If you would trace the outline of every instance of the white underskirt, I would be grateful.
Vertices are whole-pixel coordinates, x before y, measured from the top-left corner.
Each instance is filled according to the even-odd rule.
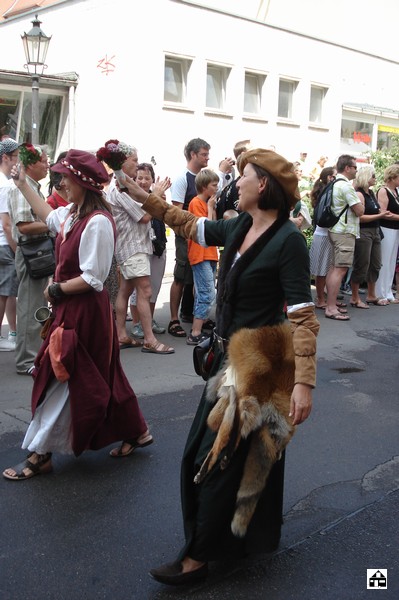
[[[35,414],[29,426],[22,444],[22,448],[40,454],[45,454],[49,452],[57,452],[65,454],[73,454],[72,445],[72,433],[68,383],[62,383],[55,379],[50,385],[48,389],[44,400],[35,411]]]

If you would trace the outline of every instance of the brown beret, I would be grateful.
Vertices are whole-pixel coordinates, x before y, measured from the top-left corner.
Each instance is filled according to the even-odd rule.
[[[240,160],[240,171],[242,172],[247,163],[255,164],[264,169],[274,177],[280,184],[291,201],[291,207],[292,209],[300,198],[298,186],[298,179],[294,172],[293,164],[280,155],[273,151],[259,148],[260,149],[252,149],[242,154]]]

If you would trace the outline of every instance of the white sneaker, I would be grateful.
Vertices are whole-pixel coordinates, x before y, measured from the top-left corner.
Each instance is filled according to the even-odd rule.
[[[14,331],[10,331],[8,334],[8,341],[14,344],[14,346],[16,345],[17,335],[18,334]]]
[[[3,352],[10,351],[15,351],[15,344],[14,342],[10,342],[7,338],[1,337],[0,338],[0,351],[5,351]]]

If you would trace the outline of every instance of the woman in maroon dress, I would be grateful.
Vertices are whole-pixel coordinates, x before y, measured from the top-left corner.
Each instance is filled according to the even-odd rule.
[[[115,228],[112,216],[102,193],[103,184],[108,181],[108,174],[94,156],[84,151],[70,150],[62,161],[51,168],[60,174],[70,205],[53,210],[27,184],[24,172],[13,174],[15,182],[37,215],[47,223],[50,231],[57,233],[56,249],[57,265],[54,280],[44,292],[52,307],[54,320],[35,361],[34,382],[32,397],[32,419],[21,447],[30,450],[27,459],[18,465],[2,472],[5,478],[13,480],[27,479],[52,470],[51,453],[58,452],[80,455],[86,449],[97,450],[119,440],[125,440],[120,447],[110,451],[113,457],[127,456],[136,448],[147,446],[153,441],[139,407],[134,393],[122,369],[119,356],[119,346],[109,296],[103,285],[110,268],[114,248]]]

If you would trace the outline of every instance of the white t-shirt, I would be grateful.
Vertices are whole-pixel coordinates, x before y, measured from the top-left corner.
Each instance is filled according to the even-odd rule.
[[[8,206],[7,202],[8,196],[8,190],[12,181],[12,180],[7,178],[5,174],[0,170],[0,213],[8,213]],[[4,246],[8,245],[7,239],[4,233],[1,220],[0,218],[0,245]]]

